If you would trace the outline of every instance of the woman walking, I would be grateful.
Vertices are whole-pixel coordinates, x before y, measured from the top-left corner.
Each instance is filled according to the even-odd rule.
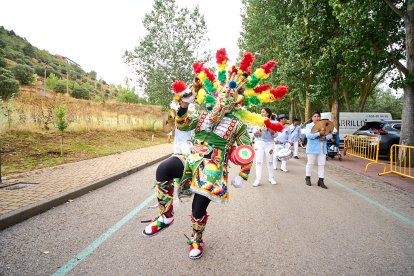
[[[267,169],[268,171],[268,179],[271,184],[276,185],[276,180],[274,179],[273,162],[273,152],[274,138],[276,137],[276,133],[264,127],[258,128],[257,126],[254,130],[255,141],[254,150],[255,148],[256,168],[256,179],[252,185],[255,187],[259,186],[260,184],[262,172],[262,166],[266,158]],[[261,110],[261,115],[264,117],[270,118],[272,114],[271,110],[266,107]]]

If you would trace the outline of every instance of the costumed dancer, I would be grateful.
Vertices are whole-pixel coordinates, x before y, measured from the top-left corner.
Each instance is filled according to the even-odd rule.
[[[248,177],[254,156],[254,151],[250,146],[251,142],[244,121],[257,125],[265,125],[265,118],[242,109],[242,105],[251,97],[242,96],[245,87],[255,88],[260,80],[268,76],[277,62],[272,62],[271,66],[264,64],[265,69],[261,68],[253,76],[249,76],[254,57],[251,53],[246,53],[238,69],[234,65],[231,70],[226,71],[227,56],[224,49],[220,49],[216,55],[219,70],[217,79],[203,63],[194,63],[193,67],[197,76],[194,84],[187,88],[184,82],[177,81],[172,84],[175,95],[175,99],[180,105],[176,118],[177,129],[185,131],[194,130],[193,146],[190,154],[186,157],[182,155],[175,155],[160,164],[156,172],[156,179],[157,197],[159,205],[159,216],[153,219],[143,232],[144,236],[152,236],[173,224],[173,204],[174,178],[180,178],[178,192],[179,198],[193,194],[191,221],[193,226],[193,233],[188,239],[190,259],[197,259],[202,256],[204,249],[203,235],[208,218],[207,209],[210,201],[219,202],[225,202],[229,200],[228,173],[228,164],[229,160],[241,167],[237,176],[231,181],[231,185],[239,188]],[[198,104],[205,107],[204,111],[188,114],[188,107],[195,97]],[[269,93],[271,101],[283,96],[287,91],[287,87],[283,87],[278,93]],[[274,123],[269,128],[281,130],[281,125]],[[239,145],[235,150],[234,144]]]
[[[313,133],[312,129],[316,123],[320,121],[321,117],[321,113],[316,111],[312,113],[312,122],[306,125],[306,137],[308,141],[306,149],[307,156],[306,173],[305,182],[306,180],[306,185],[311,186],[311,177],[312,167],[315,163],[316,159],[318,164],[318,175],[319,179],[317,185],[322,188],[327,189],[327,187],[324,183],[324,168],[326,160],[327,148],[327,140],[332,139],[332,134],[327,132],[323,129]]]
[[[284,114],[280,114],[278,117],[279,122],[284,126],[283,131],[277,134],[275,140],[273,160],[273,169],[277,171],[278,157],[277,159],[278,152],[282,149],[286,148],[290,148],[292,144],[290,137],[290,128],[286,124],[288,117]],[[282,172],[287,172],[287,161],[284,159],[282,159],[280,168]]]
[[[277,184],[275,178],[274,179],[273,162],[274,140],[276,136],[275,132],[264,127],[255,127],[253,130],[255,138],[255,144],[254,144],[256,164],[256,178],[252,185],[255,187],[259,186],[260,184],[262,172],[262,165],[266,158],[268,173],[268,179],[270,183],[274,185]],[[262,116],[270,119],[272,113],[270,109],[265,106],[261,111]]]

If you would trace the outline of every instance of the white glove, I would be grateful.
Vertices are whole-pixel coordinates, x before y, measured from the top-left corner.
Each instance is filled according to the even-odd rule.
[[[195,97],[195,93],[194,92],[190,90],[190,91],[185,91],[186,93],[184,94],[190,94],[190,95],[185,96],[187,97],[182,97],[181,100],[183,102],[190,103],[194,102]],[[191,92],[191,94],[189,93]]]
[[[240,188],[243,184],[244,183],[244,179],[240,176],[238,175],[232,180],[231,181],[231,185],[236,188]]]

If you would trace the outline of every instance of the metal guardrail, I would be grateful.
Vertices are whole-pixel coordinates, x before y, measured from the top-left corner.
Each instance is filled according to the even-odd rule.
[[[396,145],[392,145],[390,152],[390,166],[388,171],[384,171],[383,173],[379,173],[378,175],[383,175],[392,173],[395,174],[413,179],[414,179],[414,168],[412,168],[411,160],[414,153],[414,146],[399,145],[395,144]]]
[[[386,168],[386,164],[378,161],[379,149],[379,139],[378,137],[358,135],[346,135],[344,142],[344,155],[348,156],[348,160],[352,156],[363,159],[371,161],[365,167],[365,173],[367,170],[369,165],[374,164],[379,164],[384,166],[384,173]]]

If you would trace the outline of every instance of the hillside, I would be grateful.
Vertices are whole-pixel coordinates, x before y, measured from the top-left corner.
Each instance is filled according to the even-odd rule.
[[[2,26],[0,26],[0,67],[10,71],[16,76],[16,66],[23,68],[30,68],[31,72],[35,74],[35,78],[31,80],[31,84],[35,84],[38,82],[44,83],[45,77],[53,80],[46,84],[49,89],[62,93],[68,93],[74,97],[100,101],[110,100],[116,98],[118,94],[118,89],[113,85],[109,85],[102,79],[96,80],[97,73],[94,71],[86,72],[70,57],[66,57],[59,54],[52,54],[45,50],[41,50],[37,48],[24,38],[20,37],[12,30],[7,30]],[[78,93],[73,94],[78,90],[86,93],[79,96]]]

